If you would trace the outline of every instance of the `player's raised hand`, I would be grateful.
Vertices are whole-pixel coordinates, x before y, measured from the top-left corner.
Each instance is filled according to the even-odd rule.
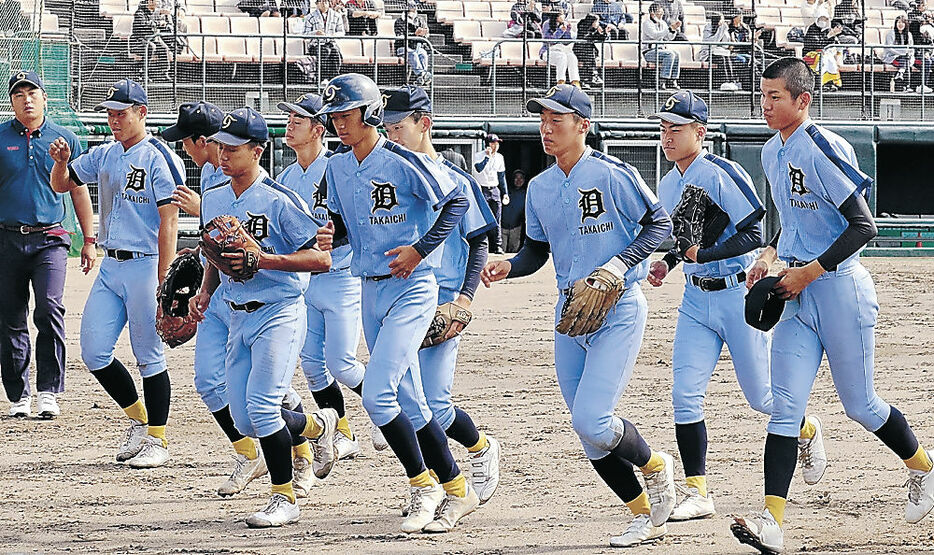
[[[660,260],[652,262],[649,272],[647,276],[647,280],[652,286],[657,287],[661,286],[665,277],[666,277],[669,271],[667,263],[663,261]]]
[[[334,226],[333,222],[328,221],[326,225],[318,228],[316,239],[318,248],[322,251],[331,251],[333,247]]]
[[[405,278],[409,277],[417,266],[423,259],[416,249],[410,245],[404,245],[392,249],[386,252],[385,255],[395,257],[389,264],[390,272],[394,277]]]
[[[192,216],[200,216],[201,197],[196,192],[184,185],[179,185],[172,195],[172,204]]]
[[[746,284],[747,288],[751,288],[754,284],[767,275],[769,269],[769,265],[765,260],[757,259],[747,272]]]
[[[511,263],[506,260],[489,262],[482,271],[480,276],[482,281],[486,287],[490,287],[492,283],[506,278],[511,270]]]
[[[49,154],[54,162],[67,164],[71,157],[71,149],[67,142],[61,136],[50,144],[49,149]]]

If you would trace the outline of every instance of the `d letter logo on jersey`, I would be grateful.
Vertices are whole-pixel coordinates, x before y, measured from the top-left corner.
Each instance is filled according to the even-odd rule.
[[[126,176],[127,181],[126,183],[125,190],[140,192],[144,190],[146,173],[145,169],[130,165],[131,171]]]
[[[321,190],[320,182],[319,184],[316,184],[316,189],[312,196],[313,203],[312,210],[327,210],[327,200],[325,192]]]
[[[248,221],[243,224],[245,228],[254,238],[257,242],[261,242],[264,239],[269,237],[269,218],[264,214],[253,214],[247,211]]]
[[[581,210],[581,222],[584,223],[587,217],[597,219],[601,215],[605,213],[605,210],[602,196],[602,192],[595,188],[594,189],[584,190],[578,189],[581,196],[578,204]]]
[[[801,196],[810,193],[804,184],[805,175],[801,169],[793,167],[790,163],[788,166],[789,178],[791,186],[791,193]]]
[[[370,181],[374,188],[371,197],[374,202],[371,213],[375,213],[379,209],[390,210],[398,205],[395,190],[395,186],[388,182],[384,182]]]

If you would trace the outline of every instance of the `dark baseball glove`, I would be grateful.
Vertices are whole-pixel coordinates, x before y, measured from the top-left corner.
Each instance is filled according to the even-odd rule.
[[[601,328],[609,311],[616,305],[625,290],[624,282],[610,271],[602,268],[597,268],[590,275],[575,282],[566,298],[561,310],[561,317],[555,329],[559,333],[573,337],[594,332]]]
[[[710,198],[706,190],[698,186],[687,184],[683,192],[680,201],[672,213],[673,233],[676,243],[676,249],[683,258],[687,250],[694,245],[698,245],[701,249],[711,247],[723,232],[729,222],[729,216],[714,202]]]
[[[445,337],[454,322],[460,322],[465,327],[469,324],[472,318],[472,314],[470,310],[452,302],[441,304],[438,308],[420,348],[427,348],[441,343],[445,341]]]
[[[222,215],[216,217],[206,224],[202,230],[199,244],[206,259],[219,270],[236,281],[244,281],[252,278],[258,270],[259,257],[261,252],[261,247],[236,217],[229,215]],[[224,253],[243,253],[243,266],[235,270],[231,265],[231,259],[220,256]]]
[[[197,322],[189,312],[189,300],[198,293],[203,277],[203,267],[195,252],[188,252],[177,257],[170,266],[165,279],[160,286],[157,302],[156,329],[161,339],[171,348],[184,344],[196,334]]]

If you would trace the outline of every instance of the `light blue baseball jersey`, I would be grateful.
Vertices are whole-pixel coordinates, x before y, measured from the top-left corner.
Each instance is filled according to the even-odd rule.
[[[200,183],[200,189],[203,196],[203,193],[230,180],[219,167],[215,168],[210,162],[206,162],[201,168]]]
[[[424,236],[435,222],[437,212],[449,198],[457,193],[459,189],[438,165],[426,162],[426,158],[381,137],[372,152],[360,164],[349,147],[340,147],[328,161],[326,176],[328,210],[341,215],[348,232],[352,253],[351,272],[359,277],[390,275],[389,263],[394,258],[385,254],[389,250],[404,245],[412,245]],[[419,264],[415,271],[435,268],[441,261],[441,249],[436,249]]]
[[[766,211],[755,192],[751,178],[745,170],[738,164],[702,150],[682,176],[677,165],[664,176],[658,186],[658,196],[667,213],[672,213],[679,202],[686,186],[691,185],[704,189],[712,201],[728,215],[729,223],[715,243],[719,245],[735,234],[736,230],[761,219]],[[739,273],[749,266],[757,255],[756,250],[731,258],[699,264],[685,260],[684,273],[690,275],[717,277],[725,277]]]
[[[331,151],[322,150],[318,157],[304,171],[298,162],[291,164],[282,171],[276,179],[279,183],[297,192],[306,202],[316,220],[327,223],[330,219],[328,211],[326,193],[326,187],[321,187],[328,161],[332,154]],[[345,269],[349,266],[351,258],[351,248],[348,243],[331,251],[332,263],[332,271]]]
[[[69,167],[72,180],[79,184],[98,182],[99,224],[98,238],[102,248],[124,250],[149,254],[158,254],[158,231],[161,220],[157,208],[171,203],[173,193],[177,187],[184,184],[184,166],[182,160],[164,144],[148,134],[144,139],[126,151],[120,142],[109,142],[93,147],[70,163]]]
[[[647,212],[659,207],[659,201],[646,185],[635,168],[613,157],[587,147],[583,155],[567,176],[555,163],[530,181],[526,201],[526,234],[533,240],[549,242],[552,251],[559,290],[567,288],[621,252],[634,240],[641,228],[639,222]],[[648,261],[643,261],[627,271],[625,278],[627,287],[644,279],[648,271]]]
[[[778,211],[782,229],[777,249],[779,257],[787,261],[792,259],[809,262],[822,255],[849,225],[838,208],[855,192],[867,195],[873,180],[858,169],[858,161],[852,146],[841,137],[807,120],[799,126],[783,144],[778,132],[763,147],[761,154],[762,164],[771,189],[772,199]],[[848,259],[859,258],[859,250]]]
[[[264,252],[278,254],[291,254],[302,248],[307,248],[314,244],[317,230],[321,223],[314,220],[305,202],[293,191],[273,181],[265,171],[261,170],[259,176],[238,198],[229,184],[206,191],[202,199],[201,225],[220,215],[232,215],[238,218],[261,246]],[[309,273],[260,270],[249,280],[237,282],[221,272],[223,296],[225,301],[241,304],[252,301],[275,303],[299,297],[303,294],[309,283]]]

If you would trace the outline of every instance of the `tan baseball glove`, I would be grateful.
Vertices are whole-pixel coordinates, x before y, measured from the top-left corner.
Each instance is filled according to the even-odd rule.
[[[575,282],[562,307],[560,319],[555,329],[559,333],[573,337],[595,332],[602,326],[610,309],[614,307],[621,297],[625,289],[623,280],[608,270],[599,267],[589,275]]]
[[[451,327],[454,322],[460,322],[465,327],[469,324],[472,318],[472,314],[470,310],[459,305],[453,302],[449,302],[439,306],[420,348],[425,348],[440,344],[446,340],[445,338]]]
[[[258,270],[259,257],[261,252],[261,247],[236,217],[229,215],[222,215],[214,218],[203,227],[199,243],[202,252],[209,262],[219,270],[236,281],[244,281],[252,278]],[[223,253],[239,253],[243,253],[243,267],[235,270],[231,265],[231,260],[222,256]]]

